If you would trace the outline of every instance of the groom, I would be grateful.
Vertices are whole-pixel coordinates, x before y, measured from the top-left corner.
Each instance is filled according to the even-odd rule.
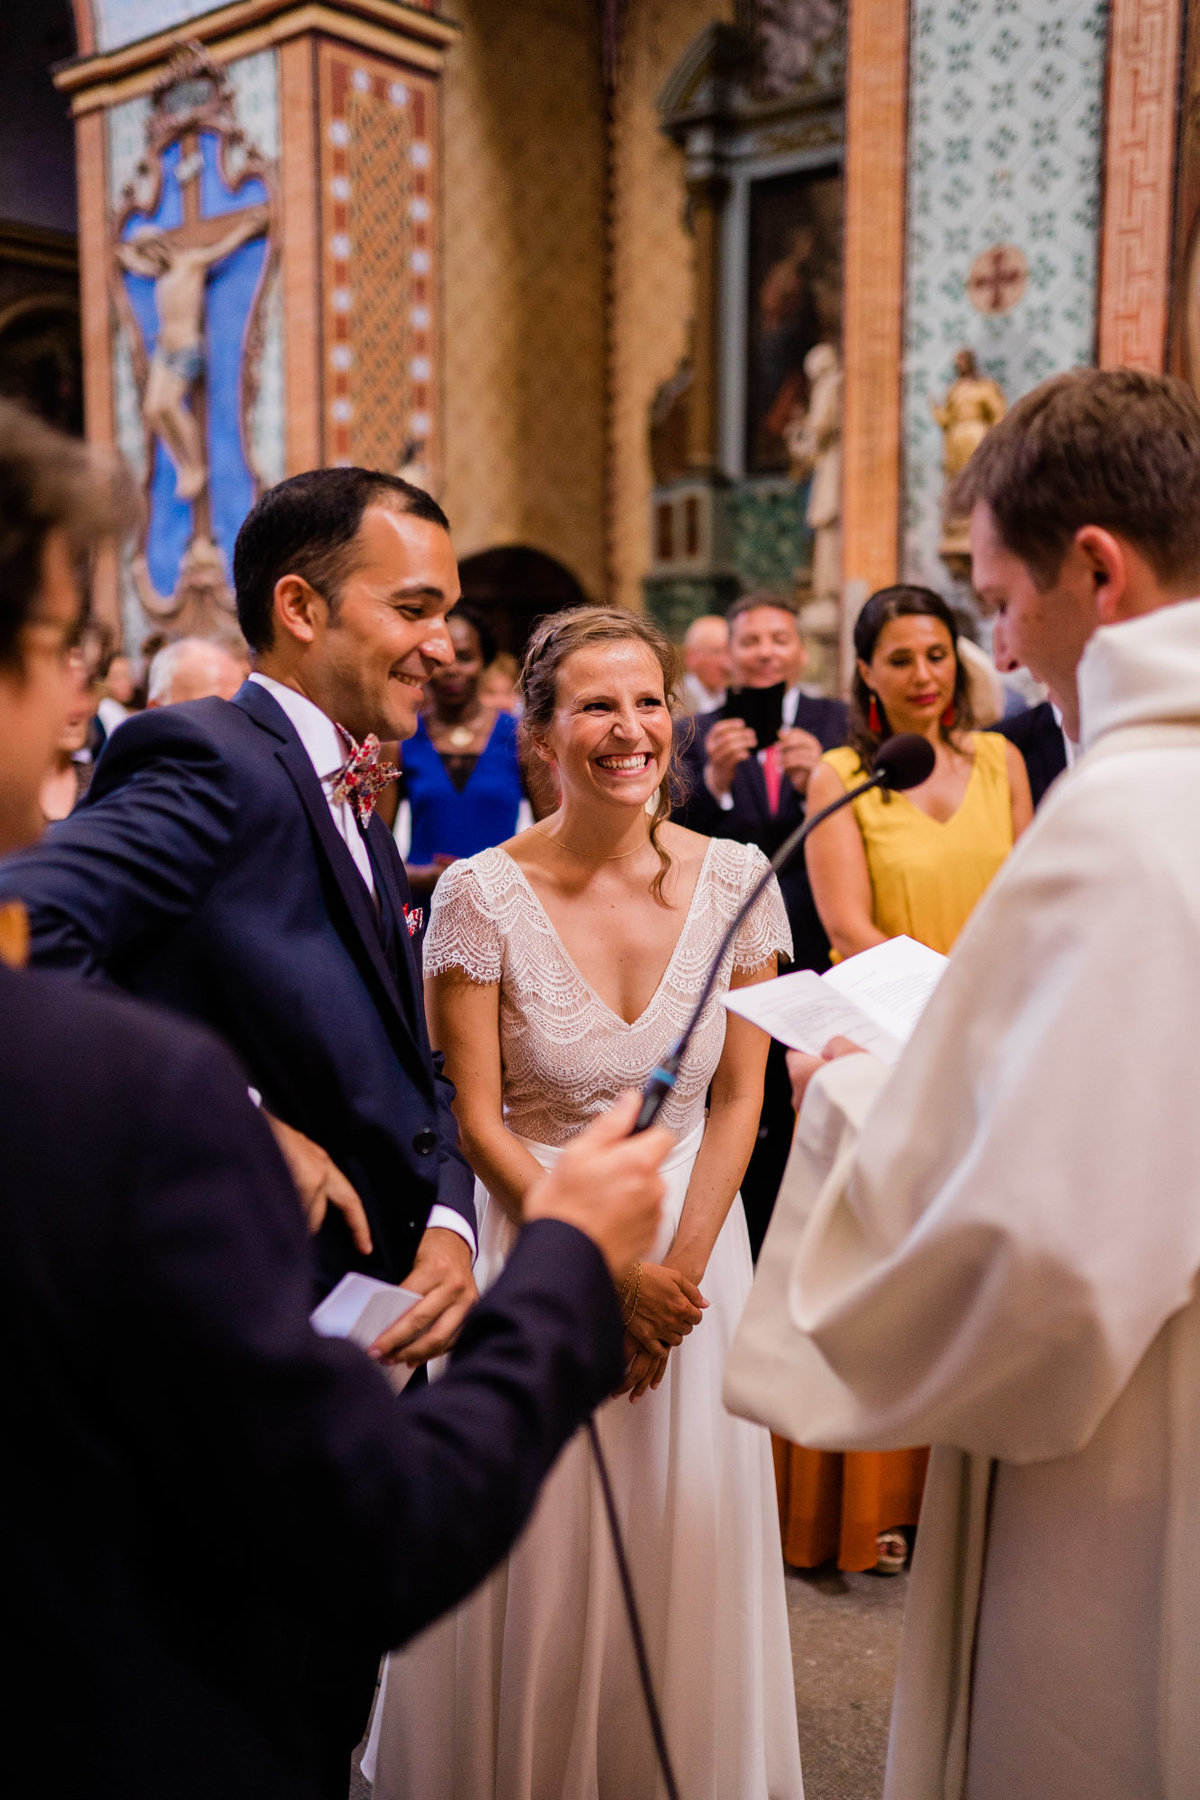
[[[473,1299],[473,1179],[458,1147],[449,1086],[426,1036],[419,965],[410,940],[417,921],[393,837],[369,804],[377,771],[346,767],[352,741],[411,737],[428,675],[453,657],[443,618],[460,594],[446,516],[428,495],[397,477],[351,468],[303,473],[267,492],[244,521],[233,566],[240,625],[254,653],[254,672],[231,703],[211,698],[130,718],[105,750],[85,806],[0,873],[0,897],[26,903],[36,963],[102,978],[214,1028],[234,1049],[288,1161],[314,1226],[322,1291],[353,1267],[404,1284],[423,1298],[375,1347],[387,1359],[420,1362],[449,1348]],[[373,1650],[314,1648],[303,1678],[324,1732],[327,1792],[345,1794],[349,1754],[364,1727],[377,1665]]]

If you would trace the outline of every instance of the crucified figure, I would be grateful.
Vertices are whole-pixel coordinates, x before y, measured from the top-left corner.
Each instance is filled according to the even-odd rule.
[[[201,430],[187,399],[205,369],[204,318],[206,282],[209,268],[268,229],[269,208],[263,203],[240,212],[232,229],[212,245],[187,245],[151,226],[115,248],[117,260],[128,272],[153,279],[158,327],[155,349],[150,360],[143,400],[144,420],[163,444],[176,470],[176,497],[194,502],[208,483],[208,468]]]

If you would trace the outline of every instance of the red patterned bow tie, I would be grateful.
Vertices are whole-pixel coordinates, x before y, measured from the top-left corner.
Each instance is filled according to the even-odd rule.
[[[401,775],[398,765],[380,760],[380,741],[374,733],[368,734],[359,745],[343,727],[337,726],[338,731],[350,747],[351,754],[341,769],[327,779],[331,782],[331,798],[334,803],[348,802],[352,806],[363,829],[367,827],[373,812],[378,794]]]

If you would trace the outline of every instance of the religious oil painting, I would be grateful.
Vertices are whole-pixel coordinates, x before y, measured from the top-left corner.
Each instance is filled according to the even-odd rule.
[[[803,367],[805,356],[817,343],[840,341],[843,181],[839,169],[828,167],[792,172],[753,181],[750,191],[746,368],[745,463],[747,475],[785,473],[790,465],[785,436],[790,419],[804,410],[809,395]]]

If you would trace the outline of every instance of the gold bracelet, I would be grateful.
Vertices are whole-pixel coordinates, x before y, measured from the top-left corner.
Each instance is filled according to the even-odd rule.
[[[622,1285],[620,1298],[621,1302],[622,1324],[628,1326],[636,1312],[639,1299],[642,1273],[642,1264],[637,1260]],[[633,1296],[629,1296],[631,1287]]]

